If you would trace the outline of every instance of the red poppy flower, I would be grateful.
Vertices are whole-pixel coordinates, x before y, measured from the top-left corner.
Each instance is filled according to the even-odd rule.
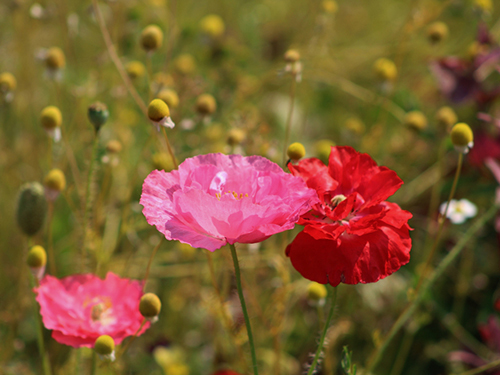
[[[305,227],[287,248],[286,253],[290,258],[293,266],[307,279],[321,283],[336,286],[341,282],[351,284],[374,282],[391,274],[409,261],[410,257],[411,241],[407,222],[413,215],[407,211],[403,211],[397,204],[384,201],[397,191],[403,182],[395,172],[385,167],[379,167],[369,155],[359,153],[352,148],[346,147],[332,147],[328,166],[324,165],[319,159],[313,158],[303,160],[297,165],[288,164],[292,174],[303,178],[308,187],[316,189],[321,202],[315,205],[310,212],[302,216],[298,223]]]

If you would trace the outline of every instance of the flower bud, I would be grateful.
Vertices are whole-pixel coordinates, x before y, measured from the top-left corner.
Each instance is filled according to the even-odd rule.
[[[43,225],[45,217],[47,205],[44,193],[43,186],[37,182],[27,183],[21,186],[17,205],[17,222],[23,232],[28,236],[32,236],[40,230]]]
[[[45,63],[47,68],[51,70],[56,70],[64,68],[66,63],[65,60],[65,56],[63,51],[58,47],[51,47],[47,52],[45,56]]]
[[[444,22],[434,22],[427,27],[427,36],[430,42],[433,43],[438,43],[447,38],[448,34],[449,34],[448,27]]]
[[[413,130],[420,131],[424,130],[427,126],[427,119],[425,115],[420,111],[414,111],[408,112],[405,116],[404,121],[405,125],[413,129]]]
[[[170,113],[168,105],[162,100],[160,99],[155,99],[149,104],[148,109],[148,116],[151,121],[157,122],[161,120],[162,118],[171,116],[170,115]]]
[[[332,141],[327,139],[323,139],[316,142],[314,146],[316,156],[323,161],[326,162],[328,161],[330,153],[331,153],[331,147],[335,146],[335,143]]]
[[[117,140],[111,140],[107,142],[106,147],[106,151],[109,153],[115,154],[120,152],[122,149],[122,144]]]
[[[338,5],[336,1],[330,0],[326,0],[322,2],[322,7],[324,12],[326,13],[333,14],[337,13],[338,9]]]
[[[208,94],[202,94],[197,98],[196,105],[196,111],[202,115],[204,116],[209,115],[215,112],[217,107],[217,105],[215,99],[212,95]]]
[[[179,98],[177,94],[174,90],[170,89],[163,89],[158,93],[157,98],[161,99],[162,100],[167,104],[169,108],[174,108],[178,107],[179,103]]]
[[[142,315],[148,320],[152,321],[152,322],[156,321],[159,314],[161,310],[161,302],[157,295],[150,293],[146,293],[141,297],[139,306],[139,310]]]
[[[49,201],[55,200],[59,194],[61,192],[65,189],[66,185],[66,181],[64,173],[59,169],[52,169],[46,176],[44,180],[44,184],[46,189],[46,196]]]
[[[150,25],[143,29],[141,34],[140,43],[143,49],[148,52],[157,50],[157,49],[161,48],[163,41],[163,32],[158,26],[154,25]]]
[[[290,49],[286,51],[284,55],[284,60],[289,63],[293,63],[299,61],[300,59],[300,54],[297,50],[291,49]]]
[[[316,302],[322,300],[327,296],[327,290],[325,286],[316,282],[310,282],[307,289],[308,300]]]
[[[95,129],[97,133],[100,129],[106,122],[109,116],[109,112],[107,106],[100,102],[95,102],[88,107],[88,117]]]
[[[4,72],[0,74],[0,93],[7,93],[11,92],[15,90],[17,86],[17,82],[15,78],[11,73],[7,72]]]
[[[448,131],[450,131],[452,126],[456,124],[458,120],[457,116],[455,112],[452,108],[445,106],[439,109],[436,115],[436,120],[439,126],[447,130]]]
[[[244,140],[246,136],[245,132],[241,129],[235,128],[233,128],[229,130],[227,140],[228,145],[233,146],[235,146],[241,144]]]
[[[40,120],[42,127],[46,130],[52,130],[56,128],[61,126],[62,122],[62,115],[59,109],[55,106],[46,106],[42,111],[40,116]]]
[[[139,61],[130,61],[126,66],[125,68],[127,73],[130,78],[130,79],[134,80],[138,78],[140,78],[144,76],[146,71],[145,66]]]
[[[27,259],[27,263],[34,277],[39,280],[43,277],[47,260],[47,255],[45,249],[41,246],[36,245],[31,248],[28,253]]]
[[[394,81],[397,77],[397,70],[396,66],[393,61],[385,58],[380,58],[375,61],[374,66],[374,71],[377,76],[381,79],[385,81]]]
[[[220,16],[213,14],[211,14],[204,17],[200,22],[200,27],[203,33],[213,38],[219,37],[223,34],[225,30],[225,26],[224,22]]]
[[[102,359],[106,359],[111,361],[115,360],[114,350],[115,348],[115,344],[113,338],[108,335],[100,335],[96,340],[94,344],[94,349],[96,353],[100,355]]]
[[[27,259],[27,263],[30,268],[40,268],[46,265],[47,259],[46,251],[45,250],[42,246],[36,245],[29,250]]]
[[[189,54],[182,54],[177,57],[174,62],[174,66],[177,71],[181,74],[184,75],[188,75],[193,73],[196,69],[196,63],[193,57]]]
[[[154,169],[159,170],[163,170],[167,172],[169,172],[173,170],[175,166],[174,165],[172,161],[172,159],[169,154],[163,153],[157,153],[153,155],[151,162]]]
[[[354,117],[347,118],[344,124],[344,127],[351,132],[358,135],[362,135],[365,131],[365,126],[363,122],[358,118]]]
[[[450,137],[451,135],[451,140],[457,151],[466,154],[472,146],[473,148],[473,133],[470,127],[465,123],[459,123],[452,127]]]
[[[161,126],[172,128],[175,126],[170,117],[170,113],[168,105],[164,101],[160,99],[155,99],[148,105],[148,117],[153,123],[156,127],[159,132]]]
[[[304,157],[305,155],[305,148],[301,143],[297,142],[296,142],[289,145],[287,150],[287,154],[289,158],[293,161],[297,161]]]

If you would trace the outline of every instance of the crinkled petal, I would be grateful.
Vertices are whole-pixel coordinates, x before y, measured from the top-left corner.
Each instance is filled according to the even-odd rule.
[[[316,239],[304,231],[298,234],[292,243],[287,247],[286,252],[296,270],[304,277],[310,280],[325,284],[328,283],[336,287],[340,282],[351,284],[374,282],[391,274],[408,262],[410,258],[411,240],[409,236],[409,229],[406,225],[401,228],[396,228],[389,226],[383,226],[377,231],[359,236],[344,232],[336,240],[324,239]]]

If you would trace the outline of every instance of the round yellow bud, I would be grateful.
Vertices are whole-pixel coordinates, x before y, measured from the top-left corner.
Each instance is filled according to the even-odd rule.
[[[443,22],[438,22],[440,21],[430,24],[427,28],[427,36],[430,42],[433,43],[437,43],[447,38],[447,37],[449,33],[448,26]]]
[[[363,134],[365,130],[365,126],[363,122],[359,119],[355,117],[350,117],[345,121],[344,126],[346,129],[358,135],[362,135]]]
[[[105,356],[111,355],[113,352],[115,348],[115,344],[113,338],[108,335],[100,335],[96,340],[94,346],[95,353]]]
[[[181,74],[186,75],[192,74],[196,69],[196,63],[192,55],[188,54],[182,54],[177,57],[174,62],[174,66],[177,71]]]
[[[310,282],[308,286],[307,291],[308,299],[312,300],[313,301],[318,301],[325,298],[327,295],[327,290],[325,286],[325,285],[317,283],[318,282]]]
[[[141,34],[140,43],[143,49],[148,52],[157,50],[157,49],[161,48],[163,41],[163,32],[158,26],[154,25],[150,25],[143,29]]]
[[[427,119],[425,115],[420,111],[414,111],[408,112],[405,116],[404,121],[405,125],[415,130],[420,131],[424,130],[427,126]]]
[[[326,0],[322,2],[322,7],[324,12],[331,14],[335,14],[338,10],[338,3],[337,5],[336,1],[330,0]]]
[[[161,310],[161,302],[157,295],[150,293],[146,293],[141,297],[139,306],[139,310],[142,315],[146,318],[153,318],[158,316]]]
[[[164,118],[170,116],[170,113],[168,105],[162,100],[160,99],[155,99],[149,104],[148,109],[148,115],[149,119],[155,122],[158,122]]]
[[[177,94],[174,90],[170,89],[163,89],[158,93],[157,98],[161,99],[162,100],[167,104],[169,108],[174,108],[178,107],[179,103],[179,98]]]
[[[48,69],[55,70],[64,68],[66,63],[65,60],[65,56],[63,51],[58,47],[51,47],[47,52],[45,58],[45,63]]]
[[[174,164],[173,164],[171,156],[165,153],[157,153],[155,154],[154,154],[151,160],[152,165],[154,169],[161,170],[168,172],[172,171],[174,168]]]
[[[213,14],[211,14],[204,17],[200,22],[200,27],[203,33],[215,38],[221,36],[225,30],[225,26],[224,22],[220,16]]]
[[[64,190],[66,186],[66,182],[64,173],[59,169],[52,169],[46,176],[44,180],[44,184],[46,188],[54,190],[60,192]]]
[[[202,115],[209,115],[215,112],[217,107],[215,99],[212,95],[208,94],[202,94],[197,98],[196,105],[196,111]]]
[[[468,147],[473,141],[473,133],[471,129],[468,124],[464,123],[459,123],[452,127],[451,134],[450,133],[452,143],[456,146],[461,147]]]
[[[126,64],[126,71],[129,77],[133,80],[140,78],[144,76],[146,71],[144,64],[143,64],[139,61],[130,61],[130,62]]]
[[[117,140],[110,140],[106,145],[106,151],[113,154],[118,153],[122,150],[122,144]]]
[[[316,156],[320,159],[325,162],[328,161],[330,153],[331,153],[331,147],[336,145],[333,141],[326,139],[318,141],[317,141],[314,146]]]
[[[227,143],[231,146],[235,146],[242,143],[246,137],[246,132],[241,129],[237,128],[233,128],[229,130],[227,138]]]
[[[209,126],[205,127],[204,134],[205,137],[208,141],[213,142],[218,141],[222,139],[224,135],[224,130],[222,126],[221,125],[217,123],[218,124],[213,124]]]
[[[153,91],[158,91],[165,87],[169,87],[174,85],[174,81],[171,75],[162,72],[158,72],[153,76],[153,80],[152,84],[153,88]]]
[[[286,51],[284,55],[284,59],[286,62],[293,63],[298,61],[299,59],[300,61],[300,54],[297,50],[291,49],[290,49]]]
[[[36,245],[29,250],[27,258],[27,263],[30,268],[36,268],[34,269],[40,268],[46,265],[47,259],[47,255],[45,250],[42,246]]]
[[[386,58],[380,58],[375,61],[374,66],[374,71],[377,76],[381,79],[387,81],[394,81],[397,77],[397,70],[396,66],[393,61]]]
[[[290,159],[294,161],[297,161],[304,157],[306,152],[305,147],[301,144],[303,143],[296,142],[289,145],[287,150],[287,154]]]
[[[440,108],[436,114],[436,120],[439,126],[447,130],[451,130],[451,127],[456,124],[458,120],[457,116],[455,112],[452,108],[445,106]]]
[[[11,92],[15,90],[17,86],[17,82],[15,78],[11,73],[7,72],[4,72],[0,74],[0,92],[6,93]]]
[[[40,121],[43,128],[47,130],[51,130],[61,126],[62,122],[62,115],[59,109],[55,106],[46,106],[42,111],[40,117]]]

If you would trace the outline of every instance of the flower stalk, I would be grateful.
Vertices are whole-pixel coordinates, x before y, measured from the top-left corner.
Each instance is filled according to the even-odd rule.
[[[459,153],[458,162],[456,171],[451,190],[449,195],[445,209],[441,215],[440,213],[438,220],[439,226],[438,231],[430,252],[427,258],[421,274],[416,288],[414,293],[418,293],[422,285],[424,279],[427,274],[429,266],[435,253],[444,228],[445,219],[447,216],[447,212],[451,201],[455,193],[463,162],[463,153]]]
[[[337,289],[335,286],[331,295],[331,304],[330,308],[320,340],[319,344],[317,349],[312,363],[307,374],[308,375],[312,375],[314,372],[318,363],[320,357],[323,350],[325,340],[335,309],[337,294]]]
[[[250,347],[252,360],[253,374],[258,375],[258,368],[254,342],[250,322],[242,289],[241,276],[240,269],[236,251],[234,244],[229,244],[235,270],[237,289],[243,313]]]

